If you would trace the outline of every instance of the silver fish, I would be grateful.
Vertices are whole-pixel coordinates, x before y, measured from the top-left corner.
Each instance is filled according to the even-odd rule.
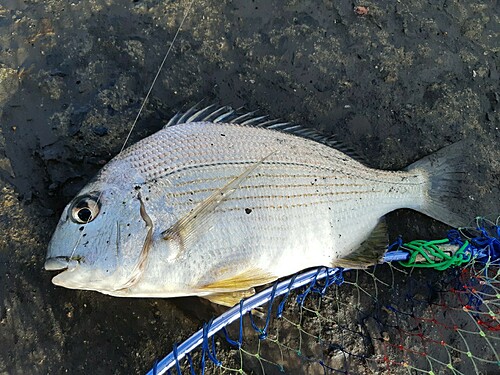
[[[174,117],[165,128],[123,151],[107,164],[93,180],[65,208],[49,246],[45,269],[62,271],[53,278],[53,283],[67,288],[93,290],[114,296],[131,297],[170,297],[196,295],[224,305],[234,305],[241,297],[253,294],[253,288],[310,267],[321,266],[365,267],[378,262],[385,252],[382,216],[398,208],[411,208],[453,226],[464,224],[449,207],[456,195],[456,186],[460,181],[460,146],[452,145],[411,165],[405,170],[396,172],[371,169],[329,145],[330,140],[310,130],[286,124],[277,124],[260,117],[241,116],[208,107],[203,110]]]

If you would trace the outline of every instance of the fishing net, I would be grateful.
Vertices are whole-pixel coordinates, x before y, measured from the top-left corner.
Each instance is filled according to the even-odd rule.
[[[297,278],[288,279],[289,287],[278,297],[277,286],[266,290],[266,296],[255,304],[262,307],[245,312],[243,302],[233,309],[237,318],[225,327],[224,319],[207,323],[200,333],[200,343],[188,351],[176,346],[170,356],[155,365],[149,374],[177,373],[188,374],[199,373],[294,374],[497,374],[500,370],[499,350],[500,346],[500,232],[499,223],[477,218],[476,227],[450,231],[445,239],[434,241],[395,242],[389,249],[389,254],[395,254],[394,258],[386,257],[387,262],[367,270],[320,269],[309,273],[302,287],[291,290]]]

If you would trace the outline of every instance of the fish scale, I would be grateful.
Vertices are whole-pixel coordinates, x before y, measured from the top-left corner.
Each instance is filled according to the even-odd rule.
[[[402,207],[419,210],[445,222],[454,224],[458,218],[447,206],[455,190],[458,148],[448,148],[448,153],[441,151],[409,166],[406,171],[384,171],[368,168],[340,151],[319,142],[282,131],[230,123],[193,122],[173,124],[130,147],[114,158],[100,173],[67,207],[51,242],[46,269],[62,269],[66,258],[68,269],[54,277],[53,283],[71,288],[90,289],[117,296],[146,297],[170,297],[197,294],[218,303],[231,304],[257,286],[312,266],[334,266],[365,267],[378,261],[385,251],[379,221],[386,213]],[[76,243],[73,249],[79,260],[73,263],[65,243]],[[79,244],[83,234],[88,238],[99,236],[95,243]],[[78,225],[80,210],[92,219]],[[103,242],[111,243],[110,248],[116,255],[109,257]],[[87,208],[81,202],[92,202],[98,195],[100,200]],[[292,131],[308,134],[316,134],[291,126]],[[102,230],[114,226],[120,229]]]
[[[132,168],[136,168],[146,180],[152,180],[172,173],[179,169],[184,169],[200,165],[217,165],[223,161],[225,165],[235,163],[244,163],[253,162],[269,153],[275,151],[276,155],[271,156],[267,163],[289,163],[333,171],[333,165],[338,163],[337,168],[343,166],[348,169],[361,164],[336,150],[315,142],[304,145],[304,139],[284,133],[262,129],[231,124],[217,124],[217,130],[213,132],[213,127],[208,123],[190,123],[183,126],[176,126],[164,129],[155,134],[154,139],[147,138],[126,150],[116,159],[130,162]],[[359,170],[359,178],[363,178],[363,170]],[[373,178],[368,172],[366,178]],[[195,138],[191,135],[196,132]],[[263,149],[264,144],[268,149]]]

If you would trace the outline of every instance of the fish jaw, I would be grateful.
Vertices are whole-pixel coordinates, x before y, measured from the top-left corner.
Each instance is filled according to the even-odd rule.
[[[100,272],[92,271],[85,267],[83,267],[76,262],[75,263],[69,262],[67,268],[52,278],[52,283],[55,285],[70,289],[75,289],[99,291],[105,291],[113,286],[114,282]],[[92,280],[91,284],[88,280]]]
[[[85,259],[77,260],[62,256],[47,258],[45,264],[45,269],[51,271],[61,271],[51,279],[54,285],[70,289],[88,290],[100,292],[105,294],[109,294],[114,291],[118,285],[122,285],[127,278],[127,275],[124,269],[114,270],[110,270],[106,268],[101,268],[94,265],[85,263]]]
[[[87,264],[85,264],[85,259],[73,256],[54,255],[47,257],[44,266],[45,270],[50,271],[58,271],[58,274],[52,278],[52,283],[55,285],[72,289],[83,289],[98,290],[101,286],[101,282],[106,275],[99,275],[104,272],[97,270],[91,273]]]
[[[68,267],[69,260],[67,257],[63,257],[55,256],[57,257],[47,258],[44,265],[45,270],[50,271],[57,271],[66,270]]]

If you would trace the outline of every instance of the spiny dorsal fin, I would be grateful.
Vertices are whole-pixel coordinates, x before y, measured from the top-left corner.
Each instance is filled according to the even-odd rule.
[[[334,261],[332,266],[355,269],[364,268],[380,263],[387,249],[388,243],[387,228],[384,220],[382,219],[376,226],[369,236],[360,246],[360,247],[348,256]]]
[[[178,113],[173,117],[169,121],[165,127],[169,127],[194,122],[231,123],[241,125],[271,129],[310,139],[341,151],[360,162],[366,163],[365,159],[350,148],[345,146],[332,135],[326,135],[317,130],[298,125],[293,124],[289,122],[283,122],[277,119],[271,119],[267,116],[256,116],[256,111],[248,112],[241,114],[239,110],[235,110],[228,106],[217,107],[213,104],[199,110],[197,104],[189,109],[184,113]]]

